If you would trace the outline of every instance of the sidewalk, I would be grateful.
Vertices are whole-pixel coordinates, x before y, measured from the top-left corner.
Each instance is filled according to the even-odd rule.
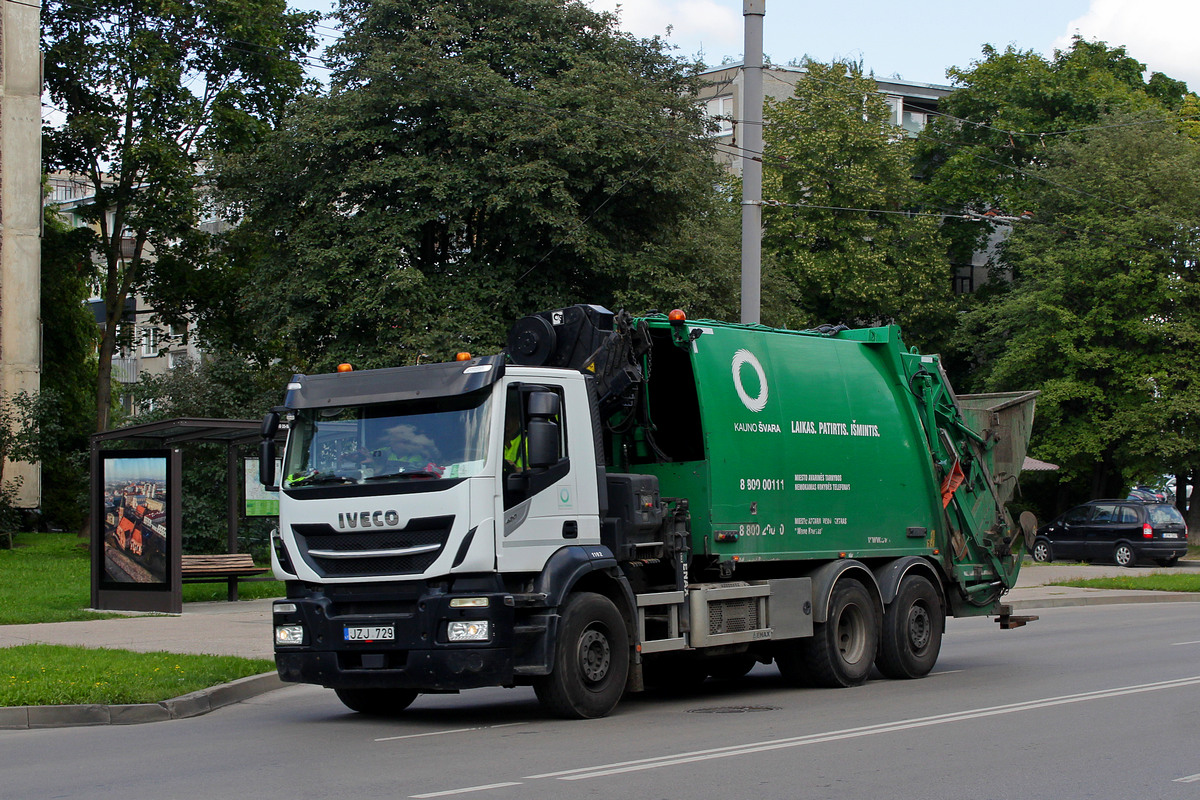
[[[0,647],[41,643],[124,649],[143,652],[162,651],[272,659],[271,599],[249,601],[188,603],[180,616],[142,615],[101,620],[0,626]],[[131,706],[64,706],[0,708],[0,729],[147,722],[198,715],[285,685],[273,672],[160,703]],[[1159,569],[1025,563],[1016,586],[1003,600],[1019,612],[1046,608],[1121,603],[1200,602],[1200,593],[1086,589],[1046,585],[1057,580],[1154,572],[1200,572],[1200,562],[1181,561],[1175,568]]]

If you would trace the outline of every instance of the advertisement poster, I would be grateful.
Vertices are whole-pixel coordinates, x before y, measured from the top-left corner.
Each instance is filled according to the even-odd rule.
[[[278,492],[268,492],[264,486],[259,482],[259,459],[255,458],[245,459],[244,468],[244,481],[245,515],[249,517],[278,516],[279,512]],[[276,460],[276,476],[280,475],[282,468],[281,460]]]
[[[163,588],[170,580],[168,454],[150,451],[136,452],[102,453],[100,482],[101,584],[123,588]]]

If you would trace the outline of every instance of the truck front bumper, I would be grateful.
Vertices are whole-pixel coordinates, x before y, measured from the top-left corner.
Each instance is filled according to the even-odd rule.
[[[317,684],[333,688],[407,688],[425,691],[444,691],[513,684],[513,636],[514,612],[511,595],[470,592],[469,597],[477,604],[484,597],[488,604],[459,607],[450,604],[466,596],[422,589],[417,591],[366,601],[316,593],[312,596],[276,602],[273,616],[275,628],[286,627],[302,632],[299,644],[282,644],[276,637],[275,658],[279,676],[285,681]],[[451,622],[487,623],[487,639],[465,642],[449,641],[448,629]],[[392,634],[371,640],[353,639],[350,632],[364,629]]]

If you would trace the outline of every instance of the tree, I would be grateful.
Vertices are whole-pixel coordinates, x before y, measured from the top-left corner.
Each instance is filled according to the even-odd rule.
[[[214,148],[246,145],[275,122],[304,81],[299,59],[313,43],[310,33],[316,14],[287,11],[284,0],[187,0],[169,3],[158,0],[99,0],[83,3],[66,0],[47,0],[43,16],[42,45],[48,94],[66,121],[46,128],[44,153],[47,166],[87,177],[94,197],[85,215],[98,231],[95,254],[102,267],[99,285],[106,316],[99,343],[95,425],[99,431],[108,427],[111,390],[111,366],[126,298],[138,292],[149,297],[164,318],[177,318],[201,301],[189,286],[202,266],[208,245],[198,229],[202,203],[197,187],[206,153]]]
[[[1040,388],[1034,453],[1061,466],[1064,483],[1084,484],[1091,497],[1110,496],[1134,480],[1171,471],[1200,475],[1200,305],[1200,144],[1182,133],[1161,113],[1104,117],[1086,140],[1061,139],[1050,144],[1018,196],[1034,213],[1031,222],[1015,227],[1004,253],[1005,262],[1020,265],[1010,291],[968,315],[966,328],[977,359],[982,387],[991,390]]]
[[[720,176],[691,93],[697,87],[693,69],[667,54],[661,40],[642,40],[617,32],[615,18],[572,0],[397,0],[385,3],[343,0],[339,13],[345,35],[328,53],[334,68],[328,94],[307,97],[293,108],[284,126],[252,152],[221,159],[221,189],[235,227],[226,250],[230,274],[245,287],[222,313],[232,331],[241,319],[255,322],[235,332],[251,337],[255,348],[310,370],[350,360],[361,366],[405,364],[500,346],[509,322],[535,310],[583,301],[616,306],[680,303],[703,313],[720,313],[732,307],[737,219],[714,190]]]
[[[76,530],[86,522],[89,437],[94,425],[97,325],[86,303],[96,270],[91,258],[96,235],[88,228],[70,229],[47,207],[41,243],[42,376],[35,418],[37,433],[37,459],[42,465],[42,511],[47,524]]]
[[[766,112],[764,167],[764,319],[783,327],[802,328],[824,323],[872,324],[901,323],[909,342],[935,348],[953,321],[952,275],[937,234],[938,217],[914,213],[917,187],[910,174],[911,143],[889,122],[889,111],[872,78],[865,77],[858,66],[841,62],[825,65],[809,61],[792,97],[769,105]]]
[[[1008,47],[1002,52],[987,44],[983,49],[983,58],[967,67],[947,70],[956,90],[939,102],[939,112],[919,135],[915,162],[925,185],[922,197],[928,207],[957,214],[1001,211],[1012,217],[1024,211],[1019,196],[1031,170],[1042,162],[1049,146],[1064,135],[1083,136],[1108,114],[1180,109],[1186,95],[1186,85],[1158,72],[1144,81],[1145,65],[1128,55],[1124,48],[1075,36],[1070,47],[1048,59],[1037,53]],[[952,260],[963,263],[985,246],[996,227],[980,216],[979,221],[948,220],[942,229]]]
[[[148,422],[176,417],[258,419],[281,400],[289,373],[281,364],[262,368],[236,353],[213,352],[199,362],[185,360],[161,375],[143,374],[130,393],[140,421]],[[225,486],[227,464],[225,444],[193,444],[185,454],[185,466],[181,477],[183,510],[184,549],[191,553],[223,552],[226,545],[226,494],[222,491],[213,492],[213,486]],[[240,527],[240,544],[259,559],[268,558],[270,518],[247,519]]]

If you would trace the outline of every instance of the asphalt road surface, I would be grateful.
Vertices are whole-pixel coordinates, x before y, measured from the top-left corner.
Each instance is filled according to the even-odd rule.
[[[177,798],[462,798],[466,800],[720,798],[874,798],[926,800],[974,798],[1200,799],[1200,604],[1166,603],[1050,609],[1026,628],[1003,632],[987,619],[951,620],[935,673],[919,681],[876,680],[848,691],[782,687],[773,666],[761,666],[735,685],[711,682],[686,694],[648,694],[629,698],[607,719],[577,722],[546,719],[529,689],[494,689],[420,698],[401,718],[378,721],[346,711],[330,691],[308,686],[289,687],[201,717],[146,725],[0,731],[0,798],[164,799]]]

